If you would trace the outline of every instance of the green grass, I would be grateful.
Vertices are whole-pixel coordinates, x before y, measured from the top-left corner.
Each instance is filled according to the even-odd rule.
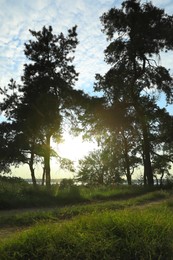
[[[135,259],[139,260],[152,259],[173,259],[173,203],[171,190],[147,189],[143,187],[134,186],[130,187],[124,186],[91,188],[71,187],[67,189],[59,190],[57,186],[53,186],[51,191],[48,192],[43,186],[35,190],[29,185],[25,183],[16,183],[15,190],[12,190],[12,184],[7,183],[7,185],[3,184],[0,189],[1,195],[3,191],[4,198],[0,197],[0,201],[10,202],[7,208],[13,208],[14,201],[16,210],[1,211],[0,218],[0,259],[4,260],[43,259],[47,260],[56,259],[64,260],[73,259],[103,259],[107,260],[112,259]],[[22,210],[22,203],[26,203]],[[32,207],[32,209],[28,209],[25,207]]]
[[[140,195],[142,195],[151,191],[156,190],[156,188],[155,187],[151,188],[149,188],[138,186],[116,185],[118,186],[116,186],[108,187],[104,186],[93,188],[94,187],[88,188],[81,188],[80,191],[81,196],[86,199],[91,200],[98,200],[117,199],[125,199],[130,197],[134,197]]]
[[[39,186],[35,189],[33,186],[28,184],[22,180],[17,178],[10,178],[0,177],[0,210],[7,210],[12,209],[40,207],[57,206],[57,207],[66,205],[83,203],[84,202],[100,201],[129,199],[141,195],[143,195],[149,192],[155,191],[158,188],[147,189],[143,187],[135,186],[130,187],[123,185],[112,187],[102,187],[92,188],[72,186],[62,190],[56,185],[52,186],[49,192],[45,187]]]
[[[62,207],[44,208],[20,211],[10,211],[0,214],[0,227],[9,226],[11,227],[18,226],[18,227],[32,225],[41,221],[47,221],[52,222],[66,220],[70,219],[76,216],[93,213],[94,212],[98,212],[113,211],[127,208],[132,207],[145,205],[149,202],[153,202],[157,201],[161,199],[168,199],[169,202],[170,193],[166,191],[155,191],[139,196],[125,200],[112,200],[96,202],[97,201],[93,202],[69,206]]]
[[[171,259],[173,251],[172,245],[173,239],[173,224],[172,215],[169,210],[161,212],[159,216],[156,217],[155,213],[151,211],[138,211],[122,210],[124,211],[112,212],[93,213],[85,216],[80,216],[70,221],[65,222],[61,224],[54,224],[42,225],[40,224],[33,227],[31,229],[2,242],[0,246],[0,259],[4,260],[13,259],[87,259],[165,259]]]

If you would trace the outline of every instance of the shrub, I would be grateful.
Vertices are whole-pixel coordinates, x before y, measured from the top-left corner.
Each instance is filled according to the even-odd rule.
[[[61,180],[59,187],[60,190],[69,189],[74,186],[74,180],[72,179],[65,179],[65,178]]]

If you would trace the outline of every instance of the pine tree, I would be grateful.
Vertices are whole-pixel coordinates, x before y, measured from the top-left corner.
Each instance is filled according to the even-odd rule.
[[[34,38],[25,44],[25,54],[30,62],[24,65],[24,73],[22,79],[22,85],[20,88],[21,99],[17,111],[17,120],[20,125],[30,144],[32,152],[32,162],[34,158],[34,154],[38,154],[38,146],[42,148],[42,152],[44,159],[46,178],[46,186],[49,187],[51,182],[50,168],[51,140],[52,136],[60,137],[61,135],[62,115],[63,111],[69,104],[69,100],[72,100],[73,87],[78,76],[72,63],[74,58],[73,53],[78,42],[77,40],[76,27],[74,27],[68,31],[68,35],[66,37],[62,32],[57,36],[53,34],[52,26],[48,27],[49,28],[44,27],[38,32],[30,30],[33,37]]]
[[[153,6],[151,2],[141,3],[136,0],[127,0],[122,3],[121,9],[112,8],[106,13],[102,15],[101,20],[103,27],[103,31],[107,36],[110,43],[105,51],[105,60],[111,67],[104,76],[96,75],[97,83],[94,90],[98,91],[102,91],[106,100],[105,105],[112,115],[112,116],[121,113],[123,119],[129,109],[134,109],[136,114],[135,117],[139,122],[142,135],[141,140],[143,152],[144,168],[144,175],[146,175],[148,184],[153,186],[153,177],[151,161],[151,152],[150,127],[147,107],[154,106],[156,103],[155,95],[152,95],[150,90],[165,93],[167,97],[167,101],[172,102],[172,84],[173,82],[169,72],[165,67],[159,65],[157,61],[161,51],[173,50],[173,42],[172,38],[173,32],[173,17],[166,14],[163,10]]]

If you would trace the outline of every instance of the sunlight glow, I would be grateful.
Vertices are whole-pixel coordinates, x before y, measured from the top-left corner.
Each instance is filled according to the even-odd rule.
[[[92,142],[92,143],[87,141],[83,141],[82,136],[74,137],[71,136],[67,134],[64,138],[64,142],[62,143],[57,146],[58,152],[58,154],[62,157],[64,157],[72,160],[76,162],[80,159],[86,155],[92,150],[95,148],[96,148],[96,144]]]
[[[64,158],[68,158],[74,162],[75,168],[78,164],[78,160],[81,159],[89,153],[89,152],[97,147],[96,143],[92,142],[84,141],[83,140],[81,135],[77,137],[72,137],[67,132],[64,136],[64,142],[60,144],[57,144],[52,141],[51,145],[53,149],[57,152],[58,155]],[[51,162],[51,178],[57,179],[58,178],[73,178],[74,174],[66,170],[61,170],[58,165],[57,159],[52,157]],[[31,174],[28,165],[24,164],[25,165],[20,165],[18,168],[12,167],[12,176],[24,178],[31,178]],[[42,168],[39,164],[35,166],[35,170],[36,178],[42,178],[42,173],[43,169]]]

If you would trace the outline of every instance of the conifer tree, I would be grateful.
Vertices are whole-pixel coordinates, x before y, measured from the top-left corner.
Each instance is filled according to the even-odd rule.
[[[96,91],[103,91],[105,100],[105,105],[112,117],[120,114],[124,117],[130,109],[135,110],[135,118],[139,121],[139,125],[141,130],[141,142],[143,151],[144,171],[144,175],[146,175],[148,185],[154,185],[151,161],[151,151],[150,128],[149,109],[156,105],[156,96],[150,93],[165,93],[168,102],[172,102],[173,92],[172,85],[173,81],[171,76],[169,70],[162,66],[157,62],[160,55],[161,51],[173,50],[173,17],[166,14],[163,10],[153,6],[151,2],[141,3],[137,0],[128,0],[123,2],[121,9],[113,8],[103,14],[101,20],[103,27],[103,31],[110,42],[105,51],[105,60],[111,67],[104,76],[96,75],[97,82],[95,88]]]

